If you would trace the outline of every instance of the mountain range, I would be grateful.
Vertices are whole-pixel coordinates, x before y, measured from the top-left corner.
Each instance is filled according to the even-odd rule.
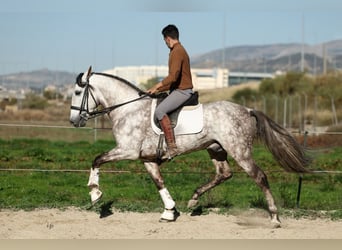
[[[220,49],[192,57],[191,60],[192,67],[200,68],[215,67],[225,67],[232,71],[273,73],[277,71],[297,71],[301,70],[302,52],[303,50],[304,61],[303,65],[305,70],[310,73],[323,73],[324,69],[325,71],[342,67],[342,40],[336,40],[320,44],[312,45],[296,43],[284,44],[256,45],[236,46]]]
[[[76,73],[67,72],[63,71],[54,71],[47,69],[40,69],[42,70],[37,70],[29,72],[23,72],[4,75],[0,76],[0,85],[8,89],[13,89],[28,88],[35,89],[40,91],[47,86],[51,85],[58,86],[64,86],[69,84],[74,83],[77,75]]]
[[[192,68],[203,68],[226,67],[232,72],[249,72],[272,73],[279,71],[300,71],[302,64],[302,49],[304,57],[303,66],[306,71],[313,74],[320,74],[329,70],[342,68],[342,40],[336,40],[320,44],[312,45],[296,43],[282,44],[258,45],[249,45],[228,47],[201,54],[202,55],[192,56],[191,61]],[[47,69],[35,70],[37,71],[16,73],[14,74],[0,75],[0,86],[4,87],[8,89],[28,88],[40,90],[49,85],[62,86],[74,83],[77,73],[66,72],[62,71],[52,71]]]

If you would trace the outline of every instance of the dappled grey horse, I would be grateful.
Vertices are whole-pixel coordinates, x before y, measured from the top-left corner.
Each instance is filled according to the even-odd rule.
[[[305,167],[309,164],[309,160],[305,155],[304,150],[286,130],[274,122],[260,111],[250,109],[228,101],[221,101],[203,104],[203,128],[199,133],[176,135],[178,150],[181,154],[189,153],[194,151],[206,149],[216,169],[215,177],[207,183],[197,188],[188,203],[188,208],[195,208],[202,194],[233,176],[227,160],[228,153],[236,162],[256,183],[261,189],[265,195],[272,223],[276,226],[280,226],[277,209],[265,174],[257,165],[252,157],[253,142],[257,137],[262,140],[278,162],[286,171],[301,173],[310,171]],[[99,168],[103,163],[125,160],[135,160],[140,159],[144,164],[147,170],[158,189],[164,205],[164,210],[160,219],[166,221],[174,221],[179,214],[175,207],[175,203],[165,185],[160,170],[160,162],[155,158],[159,140],[159,135],[154,132],[151,125],[151,114],[152,98],[134,85],[121,78],[103,73],[93,73],[90,66],[88,71],[80,74],[77,78],[71,104],[70,121],[75,127],[82,127],[86,125],[87,120],[98,115],[107,114],[112,122],[112,130],[117,146],[113,149],[96,157],[92,165],[88,184],[92,203],[96,203],[101,197],[102,193],[99,188]],[[162,159],[167,160],[166,156]]]

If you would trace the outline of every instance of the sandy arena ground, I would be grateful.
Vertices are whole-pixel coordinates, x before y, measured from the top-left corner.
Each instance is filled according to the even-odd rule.
[[[162,223],[158,222],[160,213],[130,213],[114,212],[108,216],[101,218],[98,212],[80,210],[73,207],[63,211],[55,209],[50,209],[30,211],[12,211],[6,210],[0,211],[0,239],[342,239],[342,221],[333,221],[326,219],[307,219],[281,218],[282,222],[282,227],[277,229],[271,227],[267,214],[262,212],[253,210],[244,212],[239,215],[221,215],[214,213],[209,213],[208,215],[192,216],[183,212],[176,222],[168,223]]]

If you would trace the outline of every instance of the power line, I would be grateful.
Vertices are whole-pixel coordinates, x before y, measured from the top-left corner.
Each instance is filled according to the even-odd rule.
[[[89,171],[90,170],[78,169],[31,169],[33,168],[27,169],[5,168],[0,168],[0,171],[4,172],[8,171],[9,172],[60,172],[81,173],[88,173]],[[101,173],[126,174],[124,173],[135,174],[147,174],[147,172],[138,170],[134,171],[128,170],[101,170]],[[215,174],[215,172],[213,171],[203,171],[199,172],[187,171],[163,171],[163,174]],[[342,171],[332,171],[316,170],[318,171],[313,171],[308,174],[342,174]],[[266,173],[289,173],[282,170],[271,170],[269,171],[263,171]],[[237,170],[239,171],[231,171],[234,173],[246,173],[246,172],[242,170]],[[297,173],[292,173],[295,174]]]
[[[5,123],[7,124],[0,124],[0,126],[17,127],[27,127],[44,128],[63,128],[72,129],[75,127],[69,126],[65,126],[49,125],[45,125],[29,124],[9,124]],[[92,129],[94,128],[84,127],[82,128],[80,129]]]

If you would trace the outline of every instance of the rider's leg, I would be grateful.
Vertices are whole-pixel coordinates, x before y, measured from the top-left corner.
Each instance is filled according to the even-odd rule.
[[[158,120],[165,135],[166,142],[168,147],[169,155],[169,159],[178,154],[177,149],[174,132],[169,117],[166,115],[176,109],[191,97],[192,91],[191,89],[187,90],[175,90],[157,106],[155,111],[155,115]]]
[[[178,151],[175,139],[174,131],[172,127],[171,122],[168,116],[167,115],[163,115],[165,116],[159,121],[165,136],[166,143],[168,148],[169,158],[171,158],[177,155],[178,155]]]

